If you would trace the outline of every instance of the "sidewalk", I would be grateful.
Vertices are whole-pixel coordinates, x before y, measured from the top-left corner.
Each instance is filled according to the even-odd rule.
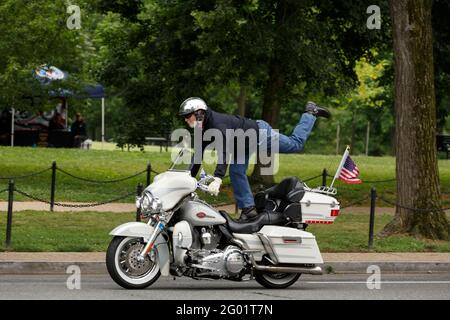
[[[367,273],[367,267],[374,265],[379,266],[382,272],[391,273],[413,272],[418,273],[441,272],[450,273],[450,253],[323,253],[323,258],[325,262],[322,268],[325,273],[329,272],[340,273]],[[0,274],[66,274],[67,267],[71,265],[75,265],[79,266],[83,273],[106,273],[105,258],[105,253],[101,252],[73,252],[69,253],[49,252],[0,252]]]
[[[56,206],[54,208],[54,212],[81,212],[85,211],[104,212],[112,212],[116,213],[129,212],[135,212],[136,208],[134,203],[111,203],[94,207],[84,208],[72,208]],[[13,207],[13,211],[17,212],[29,210],[38,211],[49,211],[50,206],[48,204],[40,202],[21,202],[15,201]],[[350,207],[342,209],[342,213],[370,213],[370,207]],[[393,215],[395,212],[395,208],[377,207],[377,214],[386,214]],[[229,213],[235,213],[235,205],[225,205],[217,207],[219,210],[223,210]],[[7,212],[8,203],[0,200],[0,211]],[[62,204],[82,205],[88,203],[79,203],[63,202]]]

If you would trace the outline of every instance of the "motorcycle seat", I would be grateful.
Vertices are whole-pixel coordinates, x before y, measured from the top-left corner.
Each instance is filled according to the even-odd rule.
[[[246,234],[250,234],[258,232],[263,226],[268,225],[283,225],[286,223],[286,219],[282,215],[272,212],[265,212],[260,214],[256,217],[249,221],[241,222],[233,219],[224,211],[220,211],[221,215],[226,219],[226,223],[229,230],[233,233]]]
[[[288,205],[292,203],[299,202],[303,199],[305,193],[304,186],[303,182],[296,177],[291,177],[285,179],[278,184],[266,190],[255,195],[255,203],[257,211],[261,212],[267,209],[267,205],[269,200],[281,200],[281,204],[277,211],[282,212]]]

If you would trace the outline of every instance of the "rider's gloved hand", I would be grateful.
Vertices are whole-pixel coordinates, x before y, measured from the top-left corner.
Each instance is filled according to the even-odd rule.
[[[208,186],[208,191],[211,195],[216,196],[219,194],[220,187],[222,182],[222,179],[217,177],[214,177],[214,179]]]

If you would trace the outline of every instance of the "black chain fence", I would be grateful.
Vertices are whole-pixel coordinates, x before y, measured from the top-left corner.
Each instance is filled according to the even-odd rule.
[[[136,191],[108,200],[96,203],[88,204],[73,204],[63,203],[55,201],[57,171],[72,178],[78,180],[80,180],[86,183],[99,184],[107,184],[118,183],[135,178],[147,172],[146,182],[148,186],[151,181],[151,173],[160,174],[153,170],[149,162],[146,169],[126,177],[110,180],[96,180],[78,176],[68,171],[58,167],[54,161],[51,167],[40,171],[24,175],[9,177],[1,177],[0,179],[8,179],[10,182],[13,181],[13,191],[9,189],[2,190],[0,193],[7,191],[16,192],[24,197],[40,202],[50,204],[50,211],[53,211],[54,206],[73,208],[87,208],[94,207],[114,202],[125,199],[136,193]],[[15,186],[15,179],[20,179],[27,178],[47,172],[51,170],[50,200],[43,199],[39,197],[18,189]],[[12,197],[11,194],[8,198]]]
[[[158,174],[162,174],[159,172],[157,172],[152,169],[151,168],[151,172],[158,175]]]
[[[133,195],[137,195],[135,191],[134,191],[123,195],[110,200],[100,202],[96,203],[86,204],[74,204],[62,203],[54,202],[53,205],[56,206],[64,207],[69,208],[88,208],[95,207],[115,202],[125,199]],[[14,191],[23,196],[32,200],[52,205],[50,201],[42,199],[20,190],[14,187]]]
[[[45,203],[50,205],[51,211],[53,211],[53,206],[56,206],[68,208],[91,208],[99,206],[108,204],[122,200],[134,195],[141,195],[143,190],[143,184],[138,184],[136,191],[130,192],[127,193],[109,200],[93,203],[83,204],[77,203],[73,204],[67,203],[61,203],[55,202],[53,196],[50,201],[38,197],[16,188],[14,180],[10,180],[9,182],[8,189],[0,190],[0,194],[6,191],[8,192],[8,206],[7,219],[6,242],[5,241],[6,247],[10,247],[11,242],[12,222],[13,209],[14,197],[14,193],[17,193],[25,197],[35,201]],[[138,210],[136,213],[136,221],[140,221],[140,213]]]
[[[367,196],[366,196],[358,200],[356,200],[350,203],[345,205],[346,206],[341,206],[341,210],[344,209],[351,207],[352,207],[357,204],[361,204],[366,201],[370,198],[370,195],[369,195]]]
[[[398,180],[395,178],[391,178],[393,179],[379,180],[372,181],[368,180],[363,180],[363,183],[371,184],[384,183],[394,182]],[[327,173],[326,176],[330,178],[334,178],[334,176],[330,175]]]
[[[142,174],[147,172],[147,169],[144,170],[130,176],[125,177],[113,180],[104,180],[102,181],[98,180],[94,180],[74,175],[60,168],[56,168],[56,170],[75,179],[86,182],[91,183],[105,184],[122,182],[136,177]]]
[[[24,175],[19,176],[5,177],[0,177],[0,180],[14,180],[23,179],[39,175],[51,170],[52,170],[51,166],[50,168],[47,168],[40,171]]]
[[[110,180],[96,180],[78,176],[63,169],[58,167],[54,161],[52,166],[48,168],[35,172],[28,174],[18,176],[2,177],[0,175],[0,180],[16,180],[28,178],[46,173],[48,171],[53,171],[53,176],[56,170],[62,173],[75,179],[90,183],[97,183],[101,184],[116,183],[125,181],[136,177],[146,172],[149,177],[149,173],[161,174],[152,169],[149,163],[146,169],[126,177]]]
[[[54,198],[56,178],[56,171],[57,171],[74,179],[89,183],[108,184],[117,183],[132,179],[141,175],[147,172],[147,185],[150,185],[151,173],[160,175],[160,172],[154,171],[150,163],[148,164],[146,169],[126,177],[109,180],[96,180],[79,176],[58,167],[54,161],[50,168],[43,169],[37,172],[19,176],[5,177],[0,177],[0,180],[11,180],[28,178],[42,174],[48,171],[52,171],[51,201],[36,199],[36,201],[45,202],[56,205]],[[322,185],[326,186],[327,178],[334,178],[334,176],[328,174],[328,170],[324,169],[321,174],[303,180],[304,183],[309,182],[322,177]],[[395,178],[391,179],[368,181],[364,180],[363,184],[374,184],[396,182]],[[339,190],[341,190],[352,193],[361,193],[362,190],[359,190],[343,186],[339,186]],[[362,199],[357,200],[346,206],[346,208],[355,204],[359,204],[367,200],[367,196]],[[449,195],[450,192],[442,192],[441,195]],[[395,207],[395,203],[383,201]],[[395,192],[384,191],[395,196]],[[9,189],[4,189],[0,193],[7,191]],[[31,194],[27,196],[31,199]],[[224,178],[230,177],[228,175]]]
[[[446,211],[450,210],[450,206],[449,208],[429,208],[425,209],[408,207],[408,206],[401,205],[396,202],[391,201],[387,199],[382,195],[381,196],[380,194],[379,199],[388,204],[394,207],[396,207],[408,210],[415,212],[437,212]]]

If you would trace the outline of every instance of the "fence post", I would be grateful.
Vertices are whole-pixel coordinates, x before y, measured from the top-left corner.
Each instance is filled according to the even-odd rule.
[[[322,186],[325,187],[327,186],[327,176],[328,174],[326,169],[324,169],[322,173]]]
[[[7,220],[6,237],[6,241],[5,243],[7,248],[9,248],[11,243],[11,237],[12,223],[13,205],[13,201],[15,185],[14,180],[10,180],[9,182],[8,189],[8,205]]]
[[[142,183],[139,183],[137,187],[136,194],[139,197],[141,197],[143,192],[143,187]],[[136,213],[136,222],[141,222],[141,209],[139,208],[137,208]]]
[[[54,210],[55,196],[56,178],[56,161],[53,161],[52,165],[52,169],[51,188],[50,207],[50,211],[53,212]]]
[[[374,229],[375,215],[375,210],[377,195],[376,189],[372,187],[371,192],[371,198],[370,215],[369,234],[368,250],[372,252],[373,246]]]
[[[151,163],[149,162],[147,166],[147,171],[146,182],[146,186],[149,186],[150,185],[151,177]]]

